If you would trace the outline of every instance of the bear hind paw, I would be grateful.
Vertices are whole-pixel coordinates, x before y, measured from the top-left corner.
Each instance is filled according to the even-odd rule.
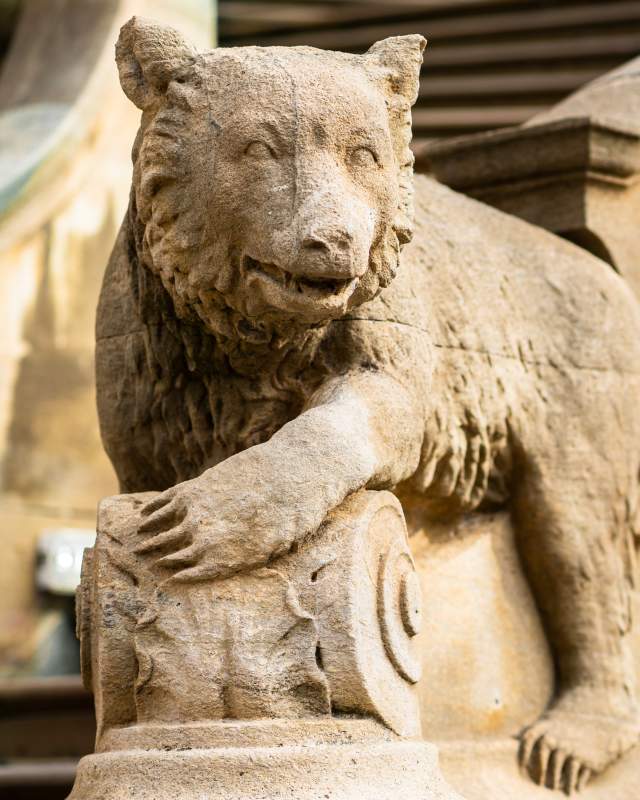
[[[536,784],[552,789],[564,791],[568,795],[582,791],[593,775],[600,773],[634,746],[640,738],[640,729],[637,723],[613,717],[575,713],[552,709],[538,721],[523,731],[520,737],[519,764]]]

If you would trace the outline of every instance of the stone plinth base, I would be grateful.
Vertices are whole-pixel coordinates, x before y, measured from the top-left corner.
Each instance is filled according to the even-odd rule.
[[[366,720],[349,720],[312,723],[289,720],[276,720],[271,723],[229,722],[188,726],[164,726],[142,725],[114,731],[102,744],[127,747],[100,752],[81,759],[71,800],[243,800],[399,800],[462,800],[444,781],[439,771],[437,748],[427,743],[403,740],[391,736],[377,723]],[[185,749],[162,749],[177,746]]]

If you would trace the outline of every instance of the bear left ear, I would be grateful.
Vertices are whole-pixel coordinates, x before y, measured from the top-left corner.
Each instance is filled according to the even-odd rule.
[[[122,27],[116,47],[116,59],[121,85],[128,98],[139,108],[143,110],[149,107],[159,96],[165,92],[169,83],[183,75],[195,61],[197,54],[194,48],[175,29],[160,25],[151,20],[134,16]]]
[[[416,100],[418,95],[420,70],[422,63],[422,54],[428,41],[424,37],[418,34],[404,36],[392,37],[376,42],[366,53],[364,57],[382,68],[387,82],[392,93],[401,95],[411,106]]]

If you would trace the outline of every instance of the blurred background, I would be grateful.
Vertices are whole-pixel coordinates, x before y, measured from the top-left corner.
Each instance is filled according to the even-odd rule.
[[[96,502],[118,488],[100,444],[93,388],[93,319],[101,278],[127,202],[131,169],[129,155],[139,116],[120,91],[112,53],[119,28],[135,12],[175,26],[200,47],[305,44],[360,53],[385,36],[418,32],[429,38],[418,102],[413,114],[416,169],[427,171],[429,142],[523,123],[584,84],[640,53],[640,0],[279,0],[99,0],[0,0],[0,798],[64,798],[70,789],[77,757],[93,748],[92,702],[80,682],[73,599],[83,548],[93,541]]]

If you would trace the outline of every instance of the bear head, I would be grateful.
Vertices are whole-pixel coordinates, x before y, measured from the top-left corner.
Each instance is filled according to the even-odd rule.
[[[411,106],[416,99],[424,39],[419,35],[390,38],[377,43],[363,56],[301,47],[240,47],[197,53],[175,30],[135,17],[123,27],[115,52],[124,93],[144,112],[133,152],[134,168],[130,213],[138,259],[161,279],[179,318],[195,320],[218,338],[291,339],[302,329],[318,327],[374,297],[396,274],[401,246],[411,238],[412,200]]]

